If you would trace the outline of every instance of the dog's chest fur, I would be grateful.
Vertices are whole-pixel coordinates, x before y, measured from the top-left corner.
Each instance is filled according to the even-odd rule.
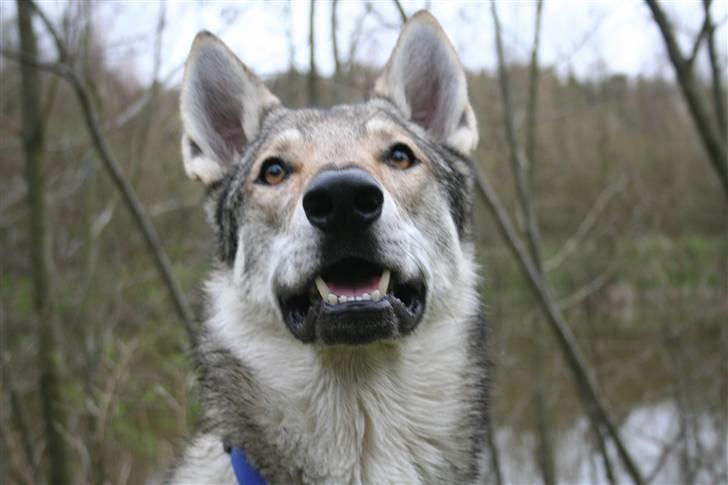
[[[207,411],[209,432],[197,438],[174,477],[174,482],[218,482],[235,481],[222,443],[242,447],[259,470],[274,483],[427,483],[473,479],[480,458],[474,455],[482,442],[483,388],[484,368],[473,365],[472,352],[478,352],[480,340],[468,329],[477,327],[466,310],[472,299],[465,296],[446,312],[461,317],[455,320],[437,314],[415,334],[396,344],[381,344],[375,348],[355,349],[332,348],[324,350],[297,343],[283,334],[276,335],[275,326],[258,325],[255,309],[245,310],[231,287],[214,279],[208,289],[216,291],[216,312],[208,323],[209,334],[202,340],[199,351],[204,405]],[[241,313],[251,318],[243,326],[228,319],[240,317]],[[230,350],[226,342],[241,342],[239,348]]]

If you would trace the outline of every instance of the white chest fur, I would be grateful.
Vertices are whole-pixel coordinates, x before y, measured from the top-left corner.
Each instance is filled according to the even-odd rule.
[[[264,321],[267,315],[245,307],[229,285],[221,285],[210,293],[216,295],[218,312],[208,322],[214,341],[226,348],[249,369],[258,386],[266,412],[252,417],[264,434],[267,442],[273,444],[293,470],[304,470],[303,481],[314,483],[406,483],[431,482],[451,463],[461,460],[469,445],[462,422],[469,410],[467,396],[473,386],[467,379],[467,325],[472,312],[471,298],[454,301],[439,315],[431,313],[414,334],[398,341],[360,348],[323,348],[301,343],[291,338],[287,331]]]

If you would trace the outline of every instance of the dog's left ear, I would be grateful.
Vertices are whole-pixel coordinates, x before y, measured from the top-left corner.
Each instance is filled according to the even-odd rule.
[[[452,45],[436,19],[428,11],[420,11],[411,17],[404,26],[393,52],[382,74],[375,83],[374,94],[390,99],[409,119],[422,127],[437,140],[467,155],[476,147],[478,140],[478,129],[474,113],[467,96],[467,84],[463,67]]]

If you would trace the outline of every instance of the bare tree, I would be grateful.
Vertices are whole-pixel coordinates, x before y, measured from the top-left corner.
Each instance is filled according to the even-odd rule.
[[[501,28],[494,0],[491,1],[491,12],[495,27],[495,36],[501,94],[506,125],[506,133],[511,154],[511,164],[515,179],[517,199],[521,211],[526,217],[526,226],[527,250],[523,244],[497,194],[482,175],[477,174],[477,186],[486,203],[495,216],[497,224],[525,274],[543,309],[548,322],[554,332],[566,361],[576,380],[576,386],[599,443],[606,464],[609,459],[602,438],[602,428],[611,439],[623,464],[635,483],[643,483],[642,475],[632,457],[626,448],[589,367],[563,315],[554,300],[540,262],[540,241],[527,178],[529,163],[528,159],[518,140],[514,118],[509,82],[506,69],[501,34]]]
[[[176,312],[184,324],[190,338],[194,338],[196,331],[196,323],[194,315],[172,271],[171,264],[157,233],[134,189],[125,176],[118,161],[113,156],[103,131],[87,85],[74,68],[66,46],[59,33],[42,10],[30,0],[24,1],[38,14],[52,38],[58,53],[58,60],[54,62],[39,61],[22,53],[15,53],[2,49],[0,53],[19,62],[25,66],[47,71],[62,77],[71,85],[79,103],[83,117],[94,147],[117,188],[145,242],[147,249],[169,293]]]
[[[48,480],[52,483],[67,483],[69,478],[66,462],[65,444],[59,429],[65,424],[57,370],[60,360],[57,354],[55,331],[56,318],[52,295],[52,271],[50,239],[48,235],[47,210],[45,197],[44,126],[40,103],[42,90],[40,72],[26,63],[21,67],[22,85],[22,132],[28,190],[30,249],[33,291],[33,304],[38,344],[38,366],[40,373],[40,393],[48,459]],[[33,10],[29,2],[17,0],[17,15],[21,54],[31,60],[37,59],[37,43],[32,24]]]

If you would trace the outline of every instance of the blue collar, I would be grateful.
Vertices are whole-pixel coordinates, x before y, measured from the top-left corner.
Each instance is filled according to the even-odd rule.
[[[267,485],[267,483],[257,470],[251,465],[242,449],[235,447],[230,447],[230,456],[233,469],[239,485]]]

